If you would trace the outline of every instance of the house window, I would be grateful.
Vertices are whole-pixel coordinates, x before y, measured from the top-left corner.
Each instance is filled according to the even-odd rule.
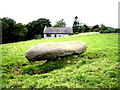
[[[47,37],[51,37],[51,34],[46,34]]]

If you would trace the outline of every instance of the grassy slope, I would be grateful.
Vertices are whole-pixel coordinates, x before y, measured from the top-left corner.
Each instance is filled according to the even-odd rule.
[[[117,72],[118,68],[118,34],[94,34],[96,35],[75,36],[62,38],[45,39],[37,40],[33,40],[16,43],[1,45],[2,47],[2,60],[3,68],[2,73],[3,71],[2,80],[3,88],[13,88],[17,87],[24,88],[45,88],[43,87],[52,88],[60,87],[63,88],[110,88],[114,88],[118,87],[118,76]],[[51,42],[53,42],[74,41],[72,40],[78,40],[86,42],[88,46],[88,48],[86,52],[80,55],[75,55],[67,57],[61,58],[60,60],[51,62],[47,62],[46,64],[42,64],[43,62],[44,61],[38,62],[39,61],[35,62],[32,63],[28,62],[24,55],[27,50],[33,46],[40,43]],[[31,71],[33,71],[35,75],[28,75],[33,72]],[[37,74],[37,73],[41,73],[42,74]]]

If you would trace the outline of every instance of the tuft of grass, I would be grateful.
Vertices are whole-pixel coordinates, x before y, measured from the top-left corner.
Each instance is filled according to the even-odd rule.
[[[98,34],[78,35],[73,36],[56,38],[48,39],[32,40],[15,43],[0,45],[2,48],[2,87],[5,88],[56,88],[118,88],[118,63],[119,65],[118,58],[118,34],[111,33],[113,34]],[[57,42],[72,41],[76,41],[74,40],[86,42],[85,43],[89,46],[88,47],[85,53],[76,55],[73,55],[57,59],[56,61],[42,61],[30,62],[25,58],[25,54],[27,50],[33,46],[41,43],[50,42]]]

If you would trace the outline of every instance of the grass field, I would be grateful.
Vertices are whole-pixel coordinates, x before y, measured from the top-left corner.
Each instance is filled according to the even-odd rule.
[[[0,45],[2,48],[2,88],[118,88],[118,34],[90,34],[86,35],[79,35],[67,37],[54,38],[50,39],[32,40],[15,43]],[[52,61],[46,62],[48,61],[42,61],[30,62],[25,58],[25,54],[28,49],[35,45],[40,43],[51,42],[53,42],[74,41],[75,40],[80,41],[84,41],[88,46],[88,47],[85,53],[77,55],[67,56],[69,57],[64,57],[56,61]]]

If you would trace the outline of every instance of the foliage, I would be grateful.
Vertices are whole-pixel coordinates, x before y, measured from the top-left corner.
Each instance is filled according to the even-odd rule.
[[[94,29],[93,32],[99,32],[101,30],[97,29]]]
[[[26,37],[27,29],[24,27],[25,26],[20,23],[16,23],[16,21],[14,21],[14,20],[7,17],[3,17],[5,18],[0,19],[2,22],[2,43],[7,43],[16,42],[21,40],[25,40],[25,35]]]
[[[99,30],[99,25],[98,24],[92,27],[92,31],[97,30],[95,29]]]
[[[85,32],[91,32],[91,28],[85,24],[84,26],[85,28]]]
[[[118,31],[114,29],[109,29],[107,30],[101,30],[98,32],[103,33],[118,33]]]
[[[34,39],[41,39],[41,35],[35,35]]]
[[[26,36],[28,31],[26,27],[24,27],[26,26],[21,24],[23,23],[16,23],[18,24],[14,24],[16,25],[14,26],[16,31],[12,33],[16,35],[17,41],[19,41],[26,40]]]
[[[8,43],[23,41],[28,40],[35,39],[39,39],[43,38],[43,31],[45,26],[51,27],[52,26],[50,20],[45,18],[40,18],[37,20],[32,21],[25,25],[21,23],[16,23],[16,21],[7,17],[3,17],[5,18],[0,18],[0,23],[2,23],[2,42],[3,44]],[[77,34],[87,32],[93,32],[108,33],[120,33],[120,29],[119,28],[117,29],[108,29],[108,27],[104,26],[106,25],[101,24],[100,28],[99,25],[96,25],[91,28],[85,24],[83,24],[79,22],[79,18],[76,16],[74,19],[73,28],[72,26],[73,30],[73,34]],[[55,25],[52,27],[66,27],[66,21],[65,23],[64,19],[57,21]],[[72,35],[71,33],[70,35]]]
[[[62,20],[56,21],[56,24],[52,27],[66,27],[66,24],[63,18]]]
[[[77,27],[80,26],[79,19],[76,15],[76,17],[74,19],[73,27]]]
[[[116,28],[118,29],[115,29],[115,33],[120,33],[120,28]]]
[[[74,32],[76,33],[71,33],[68,35],[75,35],[80,33],[78,32]]]
[[[48,20],[50,19],[41,18],[40,19],[33,21],[27,24],[26,26],[28,30],[27,36],[27,40],[34,39],[35,36],[40,34],[42,38],[43,36],[43,31],[45,26],[51,27],[53,25],[49,24],[52,23]]]
[[[100,28],[99,26],[99,30],[107,30],[107,27],[103,24],[102,23]]]
[[[117,29],[112,28],[114,29],[107,29],[109,28],[104,25],[102,23],[100,27],[97,25],[96,25],[92,27],[92,31],[94,32],[107,33],[119,33],[120,32],[119,28]]]
[[[112,34],[95,34],[78,36],[64,37],[48,39],[35,40],[25,41],[17,43],[8,44],[0,45],[2,48],[2,73],[3,71],[2,78],[2,87],[5,88],[118,88],[118,38],[118,34]],[[69,41],[73,41],[75,40],[84,41],[88,46],[87,50],[84,54],[74,55],[70,56],[61,58],[56,61],[52,61],[48,62],[44,61],[29,62],[24,56],[25,53],[28,49],[37,44],[48,42],[58,42]]]
[[[76,16],[74,20],[73,27],[73,31],[74,33],[79,32],[77,33],[90,32],[91,31],[90,27],[85,24],[79,22],[79,18]]]
[[[80,24],[79,22],[79,18],[77,16],[74,18],[73,27],[73,32],[79,32],[79,28]]]
[[[43,37],[43,31],[45,26],[51,27],[53,25],[49,24],[51,23],[49,19],[41,18],[37,20],[31,22],[26,25],[24,25],[21,23],[16,23],[16,21],[14,21],[14,20],[7,17],[3,17],[5,18],[0,18],[0,21],[2,21],[2,43],[9,43],[21,41],[33,39],[35,38],[39,38]],[[39,35],[40,33],[41,37]]]
[[[90,27],[85,24],[84,24],[79,27],[79,31],[80,33],[89,32],[91,31]]]

